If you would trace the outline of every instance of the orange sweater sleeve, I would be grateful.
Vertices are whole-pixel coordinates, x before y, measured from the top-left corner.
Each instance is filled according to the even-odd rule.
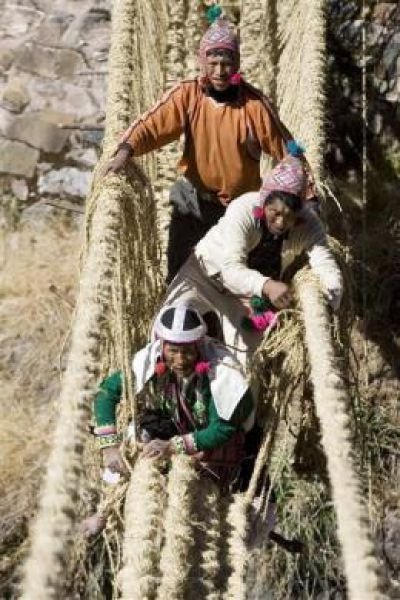
[[[134,156],[138,156],[159,148],[173,141],[177,140],[184,131],[189,99],[188,86],[184,84],[179,84],[164,94],[160,101],[148,111],[135,121],[131,125],[122,137],[122,142],[128,142],[132,147]]]

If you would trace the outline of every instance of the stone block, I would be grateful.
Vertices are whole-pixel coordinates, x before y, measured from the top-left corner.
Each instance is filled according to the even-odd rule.
[[[0,73],[3,73],[7,71],[11,66],[13,62],[14,58],[14,52],[10,49],[0,49]]]
[[[0,12],[0,29],[6,33],[7,37],[22,40],[32,33],[37,28],[44,18],[45,16],[43,12],[31,6],[24,6],[17,2],[6,2],[6,4]]]
[[[13,141],[2,138],[0,138],[0,173],[9,174],[31,178],[34,174],[39,157],[39,151],[24,144],[17,141]]]
[[[50,14],[46,19],[39,27],[35,36],[35,40],[39,42],[40,44],[50,46],[54,45],[57,46],[63,45],[60,41],[65,31],[68,27],[70,23],[74,21],[73,15],[63,12],[55,12],[54,14]]]
[[[85,71],[86,67],[85,63],[81,55],[76,50],[42,47],[31,42],[27,42],[19,51],[16,63],[17,68],[30,73],[46,77],[61,78],[71,78],[76,71]]]
[[[68,124],[72,123],[74,120],[73,116],[48,110],[43,111],[28,113],[14,119],[7,131],[7,136],[15,140],[23,141],[34,147],[46,152],[55,153],[61,152],[70,135],[70,131],[61,129],[58,125],[59,123]]]
[[[10,79],[5,88],[4,88],[0,97],[0,105],[7,110],[11,112],[19,113],[23,111],[28,104],[30,99],[29,94],[25,86],[24,86],[17,80]]]
[[[89,168],[93,168],[97,164],[98,158],[97,154],[94,148],[73,148],[66,156],[67,160],[72,160],[77,163],[85,167]]]
[[[5,109],[0,106],[0,137],[2,136],[7,137],[6,133],[12,122],[15,117],[11,112]]]
[[[14,196],[19,199],[19,200],[24,202],[28,199],[29,191],[28,185],[24,179],[12,179],[11,184],[11,190]]]
[[[91,178],[91,173],[87,171],[82,171],[74,167],[65,167],[58,170],[53,170],[40,175],[38,181],[38,188],[39,194],[53,195],[62,196],[66,195],[83,198],[87,195],[89,189]]]

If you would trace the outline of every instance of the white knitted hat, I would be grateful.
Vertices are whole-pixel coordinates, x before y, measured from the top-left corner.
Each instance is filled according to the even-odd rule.
[[[200,314],[193,308],[184,303],[179,305],[171,306],[163,308],[157,317],[154,327],[155,332],[158,338],[168,342],[180,344],[187,343],[191,343],[200,340],[206,333],[207,328]]]

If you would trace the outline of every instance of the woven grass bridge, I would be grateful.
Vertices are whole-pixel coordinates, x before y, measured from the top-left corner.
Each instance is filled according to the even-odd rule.
[[[134,163],[127,174],[100,179],[99,171],[114,150],[120,133],[158,98],[161,92],[179,79],[195,73],[197,45],[204,30],[204,3],[199,0],[114,0],[104,150],[87,204],[86,243],[82,257],[80,290],[73,322],[67,369],[64,374],[54,439],[42,488],[38,513],[31,531],[31,546],[24,568],[21,597],[27,600],[66,598],[180,599],[185,598],[230,599],[267,598],[273,582],[260,570],[257,575],[259,595],[249,595],[248,575],[250,556],[246,547],[249,505],[255,492],[255,477],[247,494],[222,505],[214,488],[202,481],[187,459],[175,457],[167,480],[155,464],[135,460],[135,450],[127,449],[133,464],[130,480],[111,496],[102,498],[111,508],[110,520],[102,539],[90,545],[79,537],[77,524],[98,490],[96,454],[88,432],[91,403],[99,376],[116,367],[123,368],[128,382],[121,422],[136,410],[130,366],[130,355],[143,344],[163,291],[162,274],[168,213],[167,194],[174,177],[178,148],[174,145]],[[348,394],[337,356],[328,309],[315,281],[304,271],[294,279],[299,304],[291,324],[281,325],[293,333],[288,344],[271,339],[257,355],[254,373],[263,380],[267,361],[271,372],[264,404],[268,425],[254,476],[272,455],[281,427],[281,415],[291,410],[290,402],[307,377],[312,381],[314,407],[320,423],[348,592],[352,600],[380,599],[377,570],[351,444],[350,418],[347,414]],[[266,91],[279,108],[283,120],[304,144],[319,185],[323,187],[325,32],[324,2],[320,0],[226,0],[219,2],[237,24],[241,35],[242,69],[247,79]]]

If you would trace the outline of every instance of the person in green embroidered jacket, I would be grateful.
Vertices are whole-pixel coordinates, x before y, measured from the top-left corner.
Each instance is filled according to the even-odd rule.
[[[249,386],[236,360],[225,347],[206,337],[206,325],[198,312],[182,303],[173,306],[165,307],[156,318],[154,329],[155,339],[135,354],[132,364],[136,391],[139,402],[139,419],[133,426],[141,446],[144,459],[156,459],[168,457],[176,453],[188,454],[198,460],[200,465],[206,465],[208,474],[214,474],[220,485],[228,481],[240,468],[244,453],[244,432],[251,428],[254,422],[254,405]],[[117,429],[116,416],[117,408],[122,396],[123,377],[121,372],[114,372],[103,381],[94,401],[95,434],[101,449],[104,467],[113,473],[125,473],[126,469],[120,450],[121,436]],[[87,536],[96,535],[105,526],[106,516],[100,511],[86,518],[82,523],[82,531]]]
[[[165,308],[156,319],[154,330],[157,338],[136,354],[133,361],[136,391],[139,395],[140,420],[135,425],[137,434],[143,445],[142,454],[148,458],[161,458],[177,453],[192,455],[206,462],[211,460],[217,449],[225,449],[217,455],[220,462],[228,461],[230,465],[240,462],[243,451],[243,438],[239,435],[253,426],[254,404],[248,384],[235,360],[225,347],[205,337],[206,326],[197,311],[183,304]],[[122,394],[122,373],[115,372],[103,381],[94,402],[95,430],[102,451],[104,464],[110,471],[123,473],[125,469],[119,447],[121,439],[116,426],[116,410]]]

